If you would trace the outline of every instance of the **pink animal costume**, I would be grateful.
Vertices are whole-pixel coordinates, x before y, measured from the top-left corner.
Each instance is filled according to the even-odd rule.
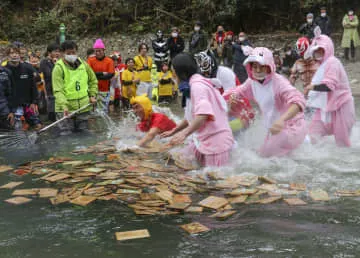
[[[288,154],[299,146],[304,140],[306,133],[306,125],[303,112],[300,112],[291,119],[287,120],[282,131],[275,135],[271,135],[269,130],[272,126],[289,108],[292,104],[296,104],[303,110],[305,106],[305,100],[302,93],[292,86],[286,78],[276,73],[276,68],[273,56],[270,50],[266,48],[261,47],[251,50],[250,54],[244,63],[246,67],[249,77],[245,83],[241,86],[236,88],[233,96],[238,100],[245,97],[250,100],[254,100],[259,106],[262,114],[264,126],[268,131],[265,141],[259,150],[259,154],[264,157],[279,156],[283,156]],[[262,83],[253,77],[251,64],[254,62],[269,66],[271,71]]]
[[[337,145],[347,147],[351,145],[349,137],[353,126],[356,120],[354,102],[348,78],[341,61],[334,56],[334,46],[332,41],[327,35],[318,35],[313,40],[310,48],[311,54],[318,49],[321,48],[326,52],[317,71],[313,76],[311,84],[315,86],[314,90],[310,91],[308,97],[307,105],[316,109],[315,113],[309,128],[309,134],[314,142],[317,137],[321,137],[327,135],[334,135]]]
[[[228,123],[227,110],[227,106],[225,101],[217,89],[214,88],[210,80],[198,74],[194,74],[190,79],[190,84],[191,96],[190,103],[185,107],[191,112],[185,112],[188,114],[186,118],[190,124],[195,115],[207,115],[208,118],[201,128],[196,131],[193,135],[193,142],[187,149],[192,151],[202,166],[224,166],[229,162],[231,149],[234,142],[231,130]]]

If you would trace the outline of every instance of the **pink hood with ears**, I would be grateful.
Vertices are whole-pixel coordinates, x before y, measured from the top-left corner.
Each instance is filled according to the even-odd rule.
[[[276,67],[273,56],[272,52],[267,48],[263,47],[256,47],[258,48],[250,49],[248,58],[244,61],[248,75],[252,80],[257,80],[253,77],[252,72],[251,63],[256,62],[262,65],[266,65],[266,66],[270,67],[271,72],[267,77],[265,80],[265,84],[267,82],[276,71]]]
[[[323,60],[320,62],[322,63],[326,61],[329,57],[334,56],[334,46],[333,42],[328,36],[324,35],[320,35],[314,38],[310,47],[310,55],[313,56],[314,52],[320,48],[324,49],[324,53],[325,52]]]

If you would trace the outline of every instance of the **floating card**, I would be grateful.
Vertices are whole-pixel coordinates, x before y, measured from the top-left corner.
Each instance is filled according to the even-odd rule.
[[[221,208],[227,205],[228,203],[227,199],[219,197],[213,196],[209,196],[209,197],[199,202],[199,205],[207,208],[214,209],[216,210]]]
[[[210,230],[209,228],[197,222],[192,223],[179,226],[187,232],[191,234],[196,234],[208,231]]]
[[[7,202],[9,202],[7,203],[18,205],[30,202],[31,201],[33,200],[28,198],[22,197],[13,197],[15,198],[11,198],[4,201]]]
[[[85,206],[89,204],[97,199],[96,197],[90,196],[89,196],[82,195],[76,198],[71,201],[70,202],[77,205]]]
[[[136,239],[145,238],[149,238],[150,236],[149,231],[146,229],[142,230],[129,231],[123,232],[115,232],[116,240],[120,241]]]
[[[0,187],[0,189],[12,189],[24,183],[25,182],[10,182]]]

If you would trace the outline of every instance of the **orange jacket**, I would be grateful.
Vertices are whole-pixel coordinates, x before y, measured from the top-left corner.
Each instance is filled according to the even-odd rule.
[[[110,82],[111,78],[106,80],[101,80],[103,79],[99,78],[97,73],[101,72],[105,72],[113,74],[115,73],[115,69],[113,61],[111,58],[107,57],[101,60],[99,60],[95,57],[89,57],[87,61],[89,65],[95,73],[97,75],[98,81],[98,88],[100,92],[108,92],[110,89]]]

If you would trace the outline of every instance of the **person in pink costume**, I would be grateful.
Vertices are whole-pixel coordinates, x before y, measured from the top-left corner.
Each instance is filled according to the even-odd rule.
[[[244,63],[249,77],[245,83],[231,92],[226,94],[230,94],[230,105],[235,105],[243,98],[253,100],[258,104],[262,114],[264,125],[267,131],[267,135],[264,142],[259,150],[259,155],[263,157],[280,156],[285,156],[295,149],[304,141],[306,134],[306,123],[304,117],[303,111],[305,107],[305,100],[302,93],[292,86],[286,78],[276,73],[276,68],[272,52],[266,48],[260,47],[253,49],[248,49],[249,55]]]
[[[311,107],[316,109],[315,113],[309,127],[309,133],[312,143],[316,143],[319,138],[328,135],[334,135],[337,146],[348,147],[351,145],[350,138],[351,131],[356,121],[354,102],[348,78],[341,61],[334,56],[334,45],[332,41],[328,36],[320,34],[319,30],[315,31],[315,37],[312,42],[310,49],[310,53],[315,59],[321,63],[317,71],[314,75],[310,84],[306,86],[305,93],[308,97],[307,106]]]
[[[193,57],[188,54],[182,53],[176,56],[172,61],[174,74],[179,81],[189,81],[190,87],[190,101],[187,102],[185,113],[185,118],[176,128],[161,136],[166,137],[174,135],[170,141],[170,145],[182,144],[187,137],[192,136],[192,142],[185,149],[184,154],[189,155],[194,155],[199,163],[203,166],[213,166],[220,167],[228,164],[230,158],[230,154],[234,141],[233,135],[228,122],[227,110],[227,106],[226,102],[219,92],[214,86],[210,80],[197,73],[198,67]]]

